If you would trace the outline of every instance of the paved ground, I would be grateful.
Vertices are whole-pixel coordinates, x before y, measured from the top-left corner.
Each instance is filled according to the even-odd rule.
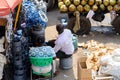
[[[79,43],[85,42],[89,40],[93,39],[100,42],[106,44],[104,45],[119,47],[120,49],[120,35],[116,35],[116,34],[111,32],[105,33],[96,32],[92,32],[92,34],[88,35],[85,37],[81,36],[80,38],[79,36]],[[81,52],[80,53],[81,49],[79,48],[77,52],[75,52],[77,53],[73,55],[73,68],[69,70],[63,70],[59,69],[59,60],[56,60],[57,64],[57,69],[60,73],[53,79],[56,80],[76,80],[77,78],[77,62],[80,56]],[[59,24],[58,17],[65,16],[67,15],[65,14],[59,14],[61,13],[57,10],[59,9],[55,9],[47,13],[48,19],[48,26],[45,31],[46,31],[45,36],[46,34],[46,41],[53,39],[57,36],[57,33],[55,29],[55,26],[58,22]],[[110,20],[108,20],[110,17],[108,14],[108,16],[109,18],[108,18],[103,22],[107,22],[102,24],[107,25],[111,24],[110,23]]]

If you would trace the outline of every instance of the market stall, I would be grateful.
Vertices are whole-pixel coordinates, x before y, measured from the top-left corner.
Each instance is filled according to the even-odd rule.
[[[114,21],[111,21],[111,25],[115,28],[116,33],[120,33],[120,26],[119,22],[120,12],[119,14],[120,8],[120,0],[58,0],[58,4],[59,10],[61,14],[67,13],[68,15],[68,26],[70,30],[74,33],[78,35],[89,34],[89,33],[91,29],[91,25],[90,21],[91,19],[96,21],[101,22],[104,20],[106,12],[111,14],[111,19]],[[115,67],[120,65],[113,64],[111,63],[115,63],[120,64],[118,60],[118,62],[114,61],[113,57],[115,53],[116,53],[120,51],[114,52],[117,50],[113,47],[107,47],[103,44],[93,40],[90,40],[82,45],[83,52],[80,59],[78,61],[78,79],[81,80],[102,80],[104,79],[111,80],[114,78],[115,80],[119,80],[119,75],[115,74],[116,71],[120,69],[115,69],[117,68]]]

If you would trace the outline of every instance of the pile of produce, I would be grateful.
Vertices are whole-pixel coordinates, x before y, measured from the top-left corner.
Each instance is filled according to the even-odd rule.
[[[100,58],[103,56],[110,54],[110,56],[115,49],[114,47],[109,46],[109,47],[104,45],[104,44],[98,42],[94,40],[91,40],[83,44],[82,45],[83,49],[84,47],[83,53],[87,55],[88,57],[87,64],[87,68],[92,69],[96,71],[99,69],[100,65]]]
[[[95,11],[97,11],[98,7],[102,8],[100,9],[104,11],[105,10],[111,11],[112,10],[119,11],[120,9],[120,0],[58,0],[58,6],[60,10],[60,12],[72,12],[76,11],[83,12],[87,12],[91,9]]]

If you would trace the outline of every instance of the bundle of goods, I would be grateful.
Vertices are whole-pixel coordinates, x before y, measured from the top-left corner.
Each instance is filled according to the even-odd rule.
[[[54,56],[55,57],[56,56],[54,50],[53,51],[52,47],[48,46],[44,46],[40,47],[31,47],[29,51],[30,61],[32,65],[32,69],[34,74],[46,76],[50,75],[50,72],[52,68],[52,65],[51,64]]]
[[[38,6],[34,4],[34,3],[30,1],[26,1],[22,3],[22,8],[23,6],[22,10],[23,8],[22,12],[24,13],[25,21],[27,25],[27,27],[29,27],[41,25],[44,27],[46,27],[46,25],[47,19],[45,18],[47,18],[45,13],[41,10],[40,10],[36,7]]]
[[[14,80],[18,79],[18,80],[22,79],[20,80],[26,80],[27,76],[26,78],[27,74],[27,68],[29,68],[29,64],[28,53],[28,47],[27,38],[24,37],[22,33],[22,30],[17,30],[14,35],[13,38],[12,47],[11,51],[12,49],[12,57],[13,55],[12,61],[13,59],[14,73],[13,71],[14,75],[13,73],[14,77]]]
[[[85,50],[82,52],[88,56],[87,63],[87,68],[92,69],[96,71],[99,70],[100,65],[100,61],[101,57],[107,55],[111,55],[112,53],[115,49],[114,47],[108,47],[103,44],[93,40],[91,40],[83,44],[82,45],[82,46]]]
[[[120,9],[120,0],[59,0],[58,2],[58,6],[60,10],[60,12],[72,12],[76,11],[83,12],[87,12],[91,10],[92,8],[93,11],[97,11],[99,8],[100,6],[101,10],[105,11],[104,10],[112,11],[111,10],[119,11]]]

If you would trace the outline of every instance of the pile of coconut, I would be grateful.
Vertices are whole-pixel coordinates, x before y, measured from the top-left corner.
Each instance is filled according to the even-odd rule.
[[[98,9],[98,5],[101,9],[101,10],[105,11],[104,10],[112,11],[111,10],[119,11],[120,9],[120,0],[58,0],[58,6],[61,12],[72,12],[77,11],[82,12],[86,12],[90,11],[91,8],[93,11],[97,11]]]
[[[87,62],[87,67],[88,69],[92,69],[96,71],[99,69],[100,65],[100,58],[103,56],[107,55],[111,55],[112,53],[115,49],[115,47],[110,46],[106,46],[102,43],[98,42],[94,40],[89,40],[91,41],[87,41],[87,42],[82,44],[81,46],[83,47],[83,54],[87,55],[88,58],[86,62]]]

